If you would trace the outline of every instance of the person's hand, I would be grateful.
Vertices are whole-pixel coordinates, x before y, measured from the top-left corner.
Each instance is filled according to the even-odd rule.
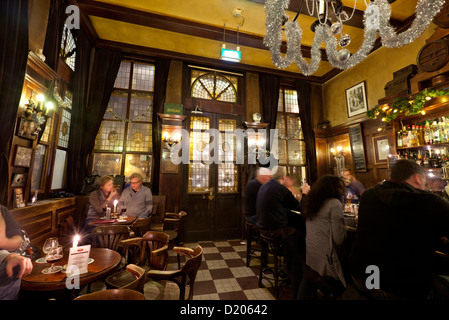
[[[301,186],[302,195],[303,194],[308,194],[311,188],[309,184],[307,183],[305,183],[305,184]]]
[[[110,193],[108,199],[109,200],[110,200],[116,196],[117,194],[117,190],[114,188],[113,188]]]
[[[13,270],[16,266],[20,266],[20,269],[18,275],[17,273],[17,278],[22,278],[22,277],[30,274],[33,268],[32,262],[29,258],[25,257],[12,253],[5,258],[7,275],[12,278],[13,276]]]

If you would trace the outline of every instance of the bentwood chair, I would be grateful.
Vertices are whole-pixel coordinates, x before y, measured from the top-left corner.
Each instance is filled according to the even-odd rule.
[[[92,247],[97,248],[107,248],[119,252],[122,256],[122,260],[118,268],[119,269],[123,269],[127,263],[128,257],[127,252],[122,244],[122,241],[130,237],[130,230],[128,226],[122,225],[112,225],[108,226],[101,226],[97,227],[93,230],[91,234],[92,238]]]
[[[141,237],[147,232],[151,230],[151,226],[152,218],[150,215],[149,217],[136,219],[132,225],[130,225],[130,228],[134,233],[133,237]]]
[[[185,211],[181,211],[178,213],[166,213],[165,215],[163,227],[163,231],[169,235],[170,242],[169,243],[169,250],[176,246],[180,246],[181,242],[180,238],[185,218],[186,218],[187,214]],[[178,268],[181,268],[180,257],[178,253],[177,257],[178,261]]]
[[[197,273],[202,261],[203,248],[199,245],[194,249],[183,247],[174,247],[173,250],[179,254],[185,255],[188,259],[181,268],[177,270],[168,270],[164,271],[156,270],[150,270],[146,276],[151,279],[145,286],[145,294],[147,299],[160,300],[186,300],[186,289],[189,289],[187,296],[187,300],[192,300],[193,296],[195,280]]]
[[[140,266],[148,267],[151,270],[165,270],[168,263],[168,245],[169,239],[168,235],[162,232],[152,231],[148,231],[143,237],[133,238],[122,241],[122,244],[125,248],[126,253],[130,247],[138,247],[140,252],[140,257],[134,262]],[[127,286],[135,280],[135,276],[126,271],[121,271],[106,278],[106,286],[109,288],[122,288]]]
[[[143,294],[137,291],[128,289],[111,289],[109,290],[98,291],[91,293],[85,294],[77,297],[73,300],[146,300]]]

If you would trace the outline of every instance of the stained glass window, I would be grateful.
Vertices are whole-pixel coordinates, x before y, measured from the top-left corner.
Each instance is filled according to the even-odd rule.
[[[279,164],[285,166],[288,172],[299,175],[302,178],[308,178],[301,175],[305,175],[305,169],[307,166],[305,143],[302,128],[301,120],[299,114],[299,108],[297,91],[289,88],[281,87],[279,96],[278,111],[276,122],[276,129],[278,129],[279,138],[278,141],[278,156]]]
[[[123,161],[125,166],[121,165],[119,174],[124,174],[127,179],[134,172],[140,172],[144,177],[145,182],[151,181],[152,151],[152,122],[153,112],[154,78],[155,68],[154,64],[122,60],[106,112],[96,138],[94,150],[94,159],[104,159],[109,151],[114,153],[111,159],[120,157],[120,165]],[[118,169],[114,167],[114,173]]]
[[[65,24],[64,25],[63,33],[62,35],[61,46],[60,55],[62,59],[72,70],[73,71],[75,71],[76,47],[76,40],[73,35],[71,31],[69,30]]]
[[[238,86],[238,77],[233,75],[223,74],[216,72],[209,72],[194,70],[192,72],[191,95],[192,97],[210,100],[228,102],[236,103],[238,99],[238,94],[237,90]]]

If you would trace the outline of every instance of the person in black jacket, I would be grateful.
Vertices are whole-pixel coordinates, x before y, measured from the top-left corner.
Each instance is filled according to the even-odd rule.
[[[305,223],[301,216],[290,210],[301,211],[301,204],[284,184],[290,185],[286,177],[286,173],[284,168],[278,167],[274,173],[272,179],[261,186],[257,195],[256,206],[256,224],[261,233],[278,239],[281,243],[284,250],[286,269],[292,285],[293,297],[297,297],[297,293],[301,279],[304,260],[305,246]],[[306,195],[311,188],[307,184],[303,189],[303,195],[301,199],[301,203],[305,201]]]
[[[268,182],[271,178],[271,171],[267,168],[262,167],[258,169],[256,178],[255,178],[248,182],[245,188],[244,197],[244,209],[245,217],[246,221],[252,224],[255,224],[256,218],[256,201],[258,192],[260,188],[264,183]]]
[[[370,298],[389,299],[425,299],[429,297],[434,279],[435,251],[442,237],[449,235],[449,203],[439,196],[424,190],[426,182],[426,171],[414,162],[409,160],[401,159],[391,169],[391,179],[366,190],[363,194],[360,203],[357,230],[349,261],[355,287]]]

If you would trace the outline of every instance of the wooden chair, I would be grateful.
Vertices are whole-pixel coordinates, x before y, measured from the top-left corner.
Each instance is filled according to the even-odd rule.
[[[75,298],[74,300],[146,300],[143,294],[137,291],[128,289],[111,289],[107,290],[99,291],[82,295]]]
[[[128,263],[128,253],[126,249],[122,244],[122,241],[128,239],[130,236],[130,230],[128,226],[122,225],[110,225],[108,226],[99,226],[93,229],[92,234],[91,232],[92,247],[97,248],[107,248],[116,251],[122,255],[121,263],[115,268],[118,270],[123,270]]]
[[[134,223],[130,226],[130,228],[134,233],[133,237],[142,237],[146,232],[150,231],[151,227],[152,217],[150,216],[146,218],[140,218],[136,219]]]
[[[148,266],[151,271],[152,269],[159,270],[165,270],[168,263],[168,246],[169,238],[167,234],[155,231],[148,231],[143,237],[133,238],[122,241],[122,245],[123,245],[127,253],[130,247],[138,247],[140,252],[140,256],[136,261],[137,265],[144,266],[148,260]],[[135,281],[135,277],[127,271],[121,271],[106,278],[106,286],[109,288],[121,288],[125,287],[134,281]]]
[[[166,213],[165,215],[163,227],[163,232],[168,234],[170,239],[169,246],[169,250],[176,246],[180,246],[181,243],[180,238],[180,234],[182,230],[185,218],[188,214],[184,211],[180,211],[178,214],[174,213]],[[178,268],[182,267],[181,266],[180,261],[180,254],[177,255],[178,261]]]
[[[194,290],[194,286],[197,273],[202,261],[203,249],[199,244],[195,249],[193,249],[182,247],[174,247],[173,250],[179,254],[185,255],[189,258],[182,267],[178,270],[163,271],[155,270],[150,270],[146,276],[152,280],[144,287],[148,290],[148,295],[153,297],[154,300],[162,299],[165,300],[175,299],[177,291],[179,290],[178,300],[186,300],[186,288],[189,287],[189,292],[187,296],[187,300],[192,300]],[[177,286],[170,285],[174,283]]]

